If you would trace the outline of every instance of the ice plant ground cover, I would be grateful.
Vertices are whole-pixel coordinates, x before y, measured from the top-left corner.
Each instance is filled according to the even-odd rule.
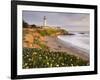
[[[71,34],[66,30],[59,27],[45,26],[38,26],[34,24],[33,25],[29,25],[23,21],[23,55],[22,53],[23,57],[22,66],[23,69],[38,68],[42,68],[57,67],[63,67],[80,66],[88,66],[89,64],[89,63],[88,59],[84,59],[81,57],[80,59],[80,56],[75,56],[74,54],[77,53],[77,55],[79,51],[76,51],[76,50],[73,52],[68,51],[67,47],[63,45],[63,44],[59,42],[57,37],[60,36],[71,36],[75,34]],[[66,45],[68,46],[67,43]],[[72,48],[71,46],[70,48]],[[72,52],[73,54],[71,54]],[[77,43],[78,45],[78,42]]]
[[[88,61],[82,59],[76,56],[72,55],[70,55],[66,52],[56,52],[48,50],[46,50],[35,48],[23,48],[23,66],[22,64],[23,69],[36,68],[42,68],[57,67],[61,67],[76,66],[88,66],[89,65]]]

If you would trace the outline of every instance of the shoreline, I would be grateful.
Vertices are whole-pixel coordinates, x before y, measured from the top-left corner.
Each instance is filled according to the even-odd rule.
[[[82,44],[80,40],[77,40],[77,38],[76,38],[77,36],[75,37],[75,36],[72,37],[72,36],[67,36],[65,37],[65,36],[64,37],[63,36],[57,36],[58,40],[63,44],[66,46],[65,44],[70,44],[70,45],[73,45],[73,46],[86,53],[89,54],[89,46],[87,45],[86,44],[84,45],[84,44]],[[76,38],[76,39],[75,38]],[[79,38],[80,39],[80,38]],[[72,41],[73,40],[73,41]]]
[[[77,47],[76,47],[69,43],[66,43],[66,46],[62,40],[61,42],[59,38],[58,40],[58,38],[54,36],[50,37],[51,36],[46,36],[46,45],[51,49],[49,50],[56,51],[61,51],[66,52],[71,55],[74,55],[83,59],[84,60],[90,61],[89,60],[89,54],[83,51]]]

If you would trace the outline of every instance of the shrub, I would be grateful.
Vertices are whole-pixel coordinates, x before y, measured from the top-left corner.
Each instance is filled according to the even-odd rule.
[[[88,61],[83,60],[80,58],[75,57],[77,56],[70,55],[66,52],[55,52],[47,50],[32,48],[23,48],[23,67],[24,69],[31,68],[40,68],[55,67],[60,67],[75,66],[87,66],[88,65]]]

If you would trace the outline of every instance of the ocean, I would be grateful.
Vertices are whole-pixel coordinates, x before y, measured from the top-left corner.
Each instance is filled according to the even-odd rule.
[[[69,43],[74,46],[87,53],[89,53],[90,47],[90,41],[89,32],[69,32],[74,35],[60,35],[59,34],[58,39],[60,39],[61,42],[62,40],[65,45],[67,44],[65,43]]]

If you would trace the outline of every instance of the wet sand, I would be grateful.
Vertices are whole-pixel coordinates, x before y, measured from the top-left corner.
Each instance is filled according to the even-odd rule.
[[[52,51],[60,51],[67,52],[69,54],[74,55],[81,58],[85,60],[88,60],[89,62],[89,53],[87,53],[83,51],[69,43],[67,43],[65,44],[56,37],[54,36],[55,37],[46,36],[46,44],[50,49]]]

